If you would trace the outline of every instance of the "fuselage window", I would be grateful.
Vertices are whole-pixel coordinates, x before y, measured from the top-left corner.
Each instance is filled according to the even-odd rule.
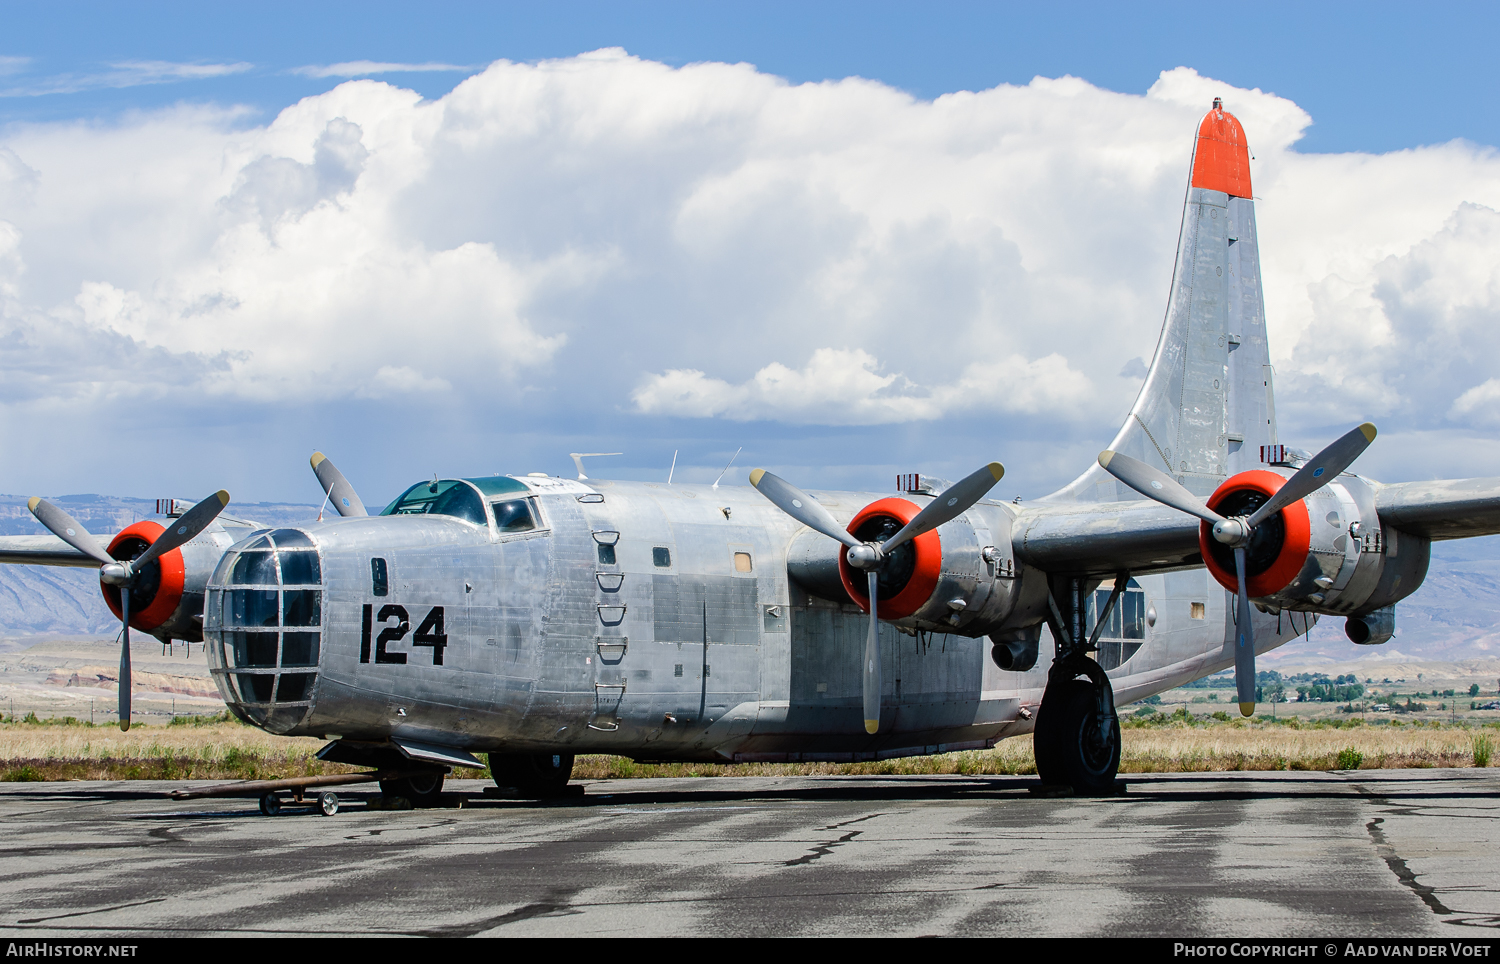
[[[1117,668],[1136,654],[1146,638],[1146,595],[1135,581],[1131,580],[1106,618],[1099,636],[1097,660],[1105,670]],[[1111,590],[1100,589],[1094,593],[1088,604],[1088,626],[1091,634],[1097,624],[1098,616],[1107,605]]]
[[[615,545],[604,545],[602,544],[597,546],[598,560],[600,564],[607,565],[615,565],[617,561]]]
[[[503,502],[492,503],[497,527],[502,532],[521,532],[536,529],[536,524],[531,512],[528,500],[520,499]]]
[[[388,595],[388,573],[386,559],[377,557],[371,559],[372,589],[372,595],[379,597]]]
[[[667,568],[671,566],[671,556],[670,549],[666,547],[653,547],[653,562],[656,567]]]
[[[751,555],[747,552],[734,552],[734,567],[736,572],[747,573],[753,571],[753,564]]]

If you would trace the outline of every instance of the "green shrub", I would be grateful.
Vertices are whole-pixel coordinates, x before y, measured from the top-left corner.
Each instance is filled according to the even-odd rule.
[[[44,780],[43,775],[34,767],[28,764],[19,767],[6,770],[0,773],[0,781],[9,782],[40,782]]]
[[[1493,745],[1490,737],[1486,734],[1481,734],[1473,737],[1472,747],[1474,766],[1482,768],[1489,766]]]
[[[1363,758],[1361,753],[1353,747],[1346,747],[1337,754],[1336,770],[1359,770]]]

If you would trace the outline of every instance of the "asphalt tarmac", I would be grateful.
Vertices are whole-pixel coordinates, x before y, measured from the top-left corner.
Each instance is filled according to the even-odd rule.
[[[965,776],[669,779],[589,782],[582,798],[543,804],[485,798],[479,781],[449,781],[456,807],[400,812],[365,808],[378,794],[350,787],[334,817],[286,807],[277,817],[262,817],[252,799],[169,800],[166,782],[0,784],[0,932],[9,937],[67,936],[340,935],[474,936],[858,935],[1495,937],[1500,918],[1500,769],[1132,775],[1122,796],[1100,799],[1042,797],[1034,778]]]

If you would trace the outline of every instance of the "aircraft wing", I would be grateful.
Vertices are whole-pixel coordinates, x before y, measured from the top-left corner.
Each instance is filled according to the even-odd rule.
[[[1135,574],[1176,570],[1202,565],[1197,519],[1149,500],[1123,502],[1038,504],[1024,508],[1012,527],[1013,548],[1019,559],[1045,571],[1110,575],[1126,569]]]
[[[53,535],[34,535],[30,536],[0,536],[0,564],[20,564],[92,568],[97,568],[100,564]]]
[[[1500,533],[1500,478],[1459,479],[1388,484],[1379,488],[1376,495],[1377,512],[1383,524],[1435,540],[1444,540],[1489,535]]]

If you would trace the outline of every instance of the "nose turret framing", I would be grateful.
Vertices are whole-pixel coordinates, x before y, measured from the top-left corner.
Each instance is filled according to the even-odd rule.
[[[318,547],[306,532],[295,529],[278,529],[254,537],[226,553],[208,583],[204,617],[204,633],[210,667],[223,698],[236,715],[272,732],[283,733],[294,729],[311,711],[322,647],[322,578]]]

